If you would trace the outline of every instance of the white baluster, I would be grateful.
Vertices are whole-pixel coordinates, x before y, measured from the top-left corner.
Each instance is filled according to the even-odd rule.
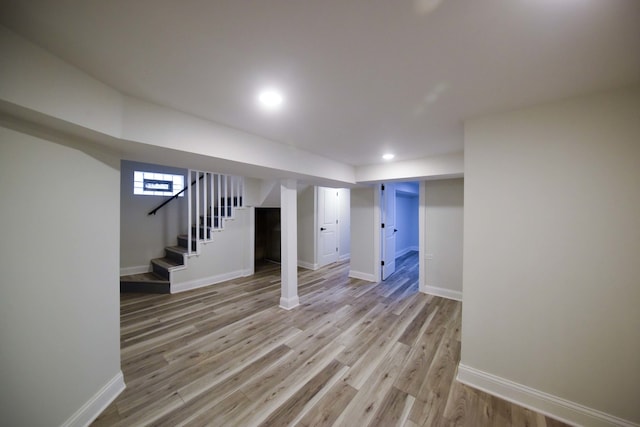
[[[191,250],[192,250],[191,246],[192,230],[192,191],[191,186],[192,174],[192,170],[189,169],[188,174],[187,182],[188,208],[188,231],[187,238],[188,236],[187,242],[188,254],[191,254]]]

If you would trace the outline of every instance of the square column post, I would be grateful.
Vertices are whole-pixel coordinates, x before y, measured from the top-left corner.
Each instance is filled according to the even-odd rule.
[[[281,194],[281,292],[280,307],[289,310],[299,305],[298,291],[297,262],[297,185],[296,180],[291,179],[281,180],[280,196]]]

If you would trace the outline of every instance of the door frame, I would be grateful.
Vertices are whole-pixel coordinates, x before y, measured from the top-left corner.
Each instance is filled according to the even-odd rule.
[[[396,269],[395,262],[397,251],[397,210],[396,212],[397,203],[396,199],[397,195],[395,183],[386,182],[381,184],[381,222],[385,226],[380,228],[381,242],[381,280],[384,281],[394,274]],[[390,223],[389,216],[391,211],[393,214],[392,223]],[[393,242],[392,247],[388,247],[390,242],[389,241]]]
[[[424,256],[426,248],[425,245],[425,231],[426,209],[425,203],[426,197],[426,183],[425,179],[420,180],[416,179],[419,183],[419,216],[418,220],[419,246],[419,292],[426,293],[425,286],[425,270],[426,266]],[[374,208],[373,212],[374,224],[374,245],[373,249],[374,253],[374,273],[377,283],[381,283],[381,262],[382,258],[381,247],[381,201],[381,187],[382,183],[375,184],[374,199]]]

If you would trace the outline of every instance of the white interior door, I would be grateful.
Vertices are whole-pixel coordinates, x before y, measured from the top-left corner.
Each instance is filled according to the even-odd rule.
[[[395,272],[396,236],[396,190],[394,184],[382,184],[381,202],[382,236],[382,280],[386,280],[389,276]]]
[[[318,266],[322,266],[338,261],[338,244],[337,233],[338,211],[338,194],[336,189],[322,187],[318,187]]]

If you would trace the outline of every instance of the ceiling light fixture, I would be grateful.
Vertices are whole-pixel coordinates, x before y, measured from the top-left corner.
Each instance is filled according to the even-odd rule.
[[[259,93],[258,98],[259,103],[264,109],[272,111],[276,110],[280,108],[284,101],[284,97],[278,90],[272,89],[265,89]]]
[[[396,155],[389,153],[385,153],[387,154],[383,154],[382,158],[387,161],[392,160],[395,156]]]

